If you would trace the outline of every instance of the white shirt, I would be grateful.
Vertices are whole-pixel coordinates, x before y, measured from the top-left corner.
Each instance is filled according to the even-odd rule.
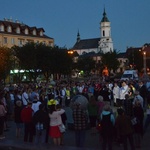
[[[119,98],[119,90],[120,90],[119,86],[115,86],[113,89],[113,97],[116,98],[114,99]]]
[[[39,110],[39,105],[42,103],[38,101],[37,102],[33,103],[35,102],[32,103],[32,108],[34,112],[34,113]]]
[[[29,98],[28,94],[25,92],[22,94],[22,99],[23,105],[25,105],[26,106],[28,102]]]
[[[125,95],[128,94],[129,89],[128,86],[129,85],[124,85],[126,86],[122,86],[119,91],[120,94],[120,98],[121,100],[125,99]]]

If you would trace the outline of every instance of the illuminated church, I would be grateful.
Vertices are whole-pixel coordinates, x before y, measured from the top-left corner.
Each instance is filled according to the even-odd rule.
[[[80,55],[92,52],[97,53],[101,52],[105,53],[109,52],[113,52],[113,43],[111,35],[111,24],[104,9],[103,15],[102,19],[100,23],[100,36],[99,38],[85,39],[80,39],[80,35],[78,30],[77,39],[75,45],[73,47],[73,51],[75,51]]]

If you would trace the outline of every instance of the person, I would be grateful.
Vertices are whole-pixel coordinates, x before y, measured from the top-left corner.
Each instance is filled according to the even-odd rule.
[[[131,118],[125,114],[124,110],[122,108],[118,108],[120,109],[117,109],[118,115],[116,119],[115,126],[117,133],[118,138],[121,139],[122,143],[123,141],[123,146],[124,150],[127,150],[128,149],[127,138],[129,141],[129,145],[130,143],[131,150],[135,150],[133,135],[133,130],[134,132],[131,122]]]
[[[143,125],[144,115],[144,111],[141,105],[140,101],[136,101],[134,106],[133,109],[134,118],[135,117],[137,122],[134,126],[134,137],[135,145],[137,148],[141,148],[141,140],[143,136]]]
[[[15,104],[14,113],[14,120],[16,124],[16,136],[18,139],[21,135],[21,130],[23,127],[23,123],[21,119],[21,112],[23,108],[22,101],[18,100],[17,100]]]
[[[38,111],[39,110],[39,106],[41,103],[38,99],[36,95],[35,95],[32,100],[32,108],[34,112],[34,113]]]
[[[145,134],[148,127],[150,123],[150,103],[148,103],[146,110],[146,118],[144,126],[144,134]]]
[[[114,86],[112,92],[113,92],[113,96],[114,106],[117,106],[117,102],[119,98],[119,89],[120,89],[116,81],[114,84]]]
[[[147,91],[146,85],[143,83],[145,82],[140,80],[139,83],[139,87],[138,91],[139,89],[139,94],[143,99],[143,106],[145,109],[147,104],[145,103],[147,103],[146,100],[148,92]]]
[[[125,95],[124,106],[125,114],[130,117],[134,116],[133,115],[133,104],[131,99],[130,98],[129,94],[127,94]]]
[[[100,116],[101,126],[102,130],[101,131],[101,136],[103,140],[102,147],[103,150],[107,150],[106,149],[108,145],[108,149],[111,150],[112,150],[112,146],[113,148],[112,143],[113,135],[115,120],[114,116],[111,110],[110,104],[107,104],[107,102],[104,106],[103,110]]]
[[[73,114],[74,126],[75,134],[75,138],[76,146],[79,147],[84,147],[85,140],[86,136],[86,132],[88,120],[87,113],[86,114],[85,110],[82,109],[81,104],[82,103],[76,102],[74,103]]]
[[[105,104],[103,100],[103,98],[100,94],[97,99],[98,103],[98,116],[100,116],[102,112],[103,108]]]
[[[66,126],[67,116],[65,112],[62,114],[61,115],[62,122],[65,128],[66,128]],[[63,132],[61,137],[61,141],[60,145],[64,145],[64,133],[66,132]],[[59,104],[58,105],[57,103],[56,108],[58,111],[61,109],[61,105]]]
[[[34,122],[36,132],[35,133],[35,143],[37,144],[41,142],[42,144],[46,142],[45,140],[46,136],[46,131],[47,125],[49,122],[49,118],[48,114],[45,110],[45,106],[44,104],[40,104],[39,106],[39,110],[36,111],[33,116],[33,124]]]
[[[88,112],[90,125],[91,129],[91,134],[95,134],[96,132],[96,124],[98,113],[98,105],[96,100],[94,96],[92,95],[90,98],[87,108],[88,108]]]
[[[142,108],[143,108],[144,102],[143,97],[140,95],[138,90],[135,91],[135,96],[133,100],[133,105],[135,105],[135,102],[138,101],[140,102]]]
[[[2,102],[1,103],[1,98],[0,100],[0,140],[5,138],[4,133],[3,135],[4,130],[4,126],[5,116],[7,112]]]
[[[33,112],[32,107],[32,102],[29,101],[27,104],[27,106],[22,109],[21,114],[21,118],[24,124],[24,142],[29,142],[27,141],[32,142],[33,142],[34,128],[33,129],[32,116]]]
[[[61,140],[62,134],[59,129],[59,125],[63,124],[62,123],[61,115],[66,111],[64,109],[56,110],[56,104],[51,104],[53,105],[49,105],[49,112],[50,124],[49,131],[49,135],[53,140],[54,145],[59,145],[61,144]]]
[[[29,96],[27,92],[27,89],[28,88],[24,87],[22,95],[22,100],[24,108],[26,106],[27,106],[29,100]]]
[[[119,95],[120,97],[117,103],[118,103],[118,107],[124,107],[124,105],[125,95],[128,94],[129,90],[128,86],[126,82],[127,81],[123,81],[122,80],[121,85],[119,92]]]

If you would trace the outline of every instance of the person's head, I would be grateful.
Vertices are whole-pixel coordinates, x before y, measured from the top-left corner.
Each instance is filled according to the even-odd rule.
[[[134,94],[135,94],[135,96],[139,95],[139,91],[137,89]]]
[[[16,100],[16,106],[21,107],[22,106],[22,102],[18,100],[17,102]]]
[[[118,115],[123,115],[124,114],[124,110],[122,108],[118,108],[117,111]]]
[[[39,110],[44,110],[45,109],[45,105],[44,104],[40,104],[39,106]]]
[[[32,102],[30,100],[27,105],[28,107],[32,107]]]
[[[103,96],[99,95],[97,99],[98,99],[99,102],[103,102]]]
[[[56,106],[57,105],[53,104],[48,106],[49,110],[49,113],[52,114],[55,110],[56,112]]]
[[[106,103],[103,108],[104,111],[111,111],[111,109],[110,104]]]
[[[125,99],[128,100],[129,98],[129,94],[125,94]]]

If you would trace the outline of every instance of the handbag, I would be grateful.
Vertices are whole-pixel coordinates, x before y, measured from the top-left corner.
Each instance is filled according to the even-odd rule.
[[[61,133],[64,133],[66,130],[66,128],[64,124],[63,123],[58,126]]]

